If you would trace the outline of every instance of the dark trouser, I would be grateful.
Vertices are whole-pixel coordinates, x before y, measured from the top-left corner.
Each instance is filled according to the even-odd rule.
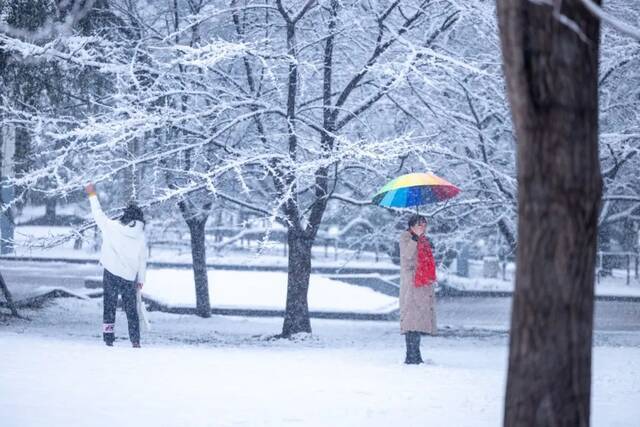
[[[103,316],[103,340],[109,345],[113,343],[115,339],[114,331],[118,294],[122,295],[123,306],[127,317],[129,333],[129,337],[132,343],[139,343],[140,339],[139,320],[136,303],[136,287],[135,282],[126,280],[118,276],[114,275],[105,269],[103,277],[103,287],[104,291],[103,296],[104,307]]]
[[[418,364],[423,363],[420,350],[420,339],[421,333],[414,331],[410,331],[405,334],[406,346],[406,355],[405,364]]]

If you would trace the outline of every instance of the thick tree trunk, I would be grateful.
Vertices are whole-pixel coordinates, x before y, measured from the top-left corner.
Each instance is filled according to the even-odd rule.
[[[11,294],[1,273],[0,274],[0,289],[5,299],[7,305],[11,312],[14,317],[20,317],[17,309],[15,305]]]
[[[506,78],[518,143],[519,211],[516,286],[513,303],[509,364],[504,421],[506,426],[589,426],[590,412],[591,359],[594,281],[598,215],[602,186],[598,154],[598,99],[597,95],[599,24],[581,5],[579,0],[558,1],[560,17],[550,6],[528,0],[498,0],[498,13]]]
[[[49,224],[54,224],[56,219],[56,210],[57,202],[56,198],[52,197],[51,198],[47,198],[45,201],[45,218]]]
[[[289,248],[288,259],[288,263],[289,269],[288,274],[286,308],[282,332],[281,336],[286,338],[290,337],[294,334],[304,332],[311,333],[311,327],[309,315],[308,300],[308,292],[311,269],[311,250],[312,242],[296,231],[289,229],[288,234],[288,244]]]
[[[498,223],[498,228],[500,231],[510,249],[511,253],[515,252],[517,248],[517,243],[516,239],[508,225],[505,220],[500,220]]]
[[[206,218],[202,219],[191,219],[186,221],[189,228],[190,233],[192,257],[192,262],[194,275],[196,298],[196,309],[197,315],[206,318],[211,316],[211,310],[209,294],[208,280],[206,260],[205,233]]]

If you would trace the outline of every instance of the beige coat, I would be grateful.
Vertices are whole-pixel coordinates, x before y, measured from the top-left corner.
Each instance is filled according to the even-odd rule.
[[[435,284],[416,288],[414,284],[415,271],[417,251],[417,242],[413,241],[409,231],[404,231],[400,237],[400,264],[401,268],[400,285],[400,325],[402,333],[413,331],[421,332],[435,335],[437,331],[435,308],[435,297],[434,288]]]

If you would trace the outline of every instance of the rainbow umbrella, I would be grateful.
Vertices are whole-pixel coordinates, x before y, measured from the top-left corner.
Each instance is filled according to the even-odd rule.
[[[396,178],[385,185],[373,198],[373,203],[381,206],[390,207],[410,207],[439,202],[448,199],[455,197],[461,191],[456,186],[437,176],[431,173],[411,173]]]

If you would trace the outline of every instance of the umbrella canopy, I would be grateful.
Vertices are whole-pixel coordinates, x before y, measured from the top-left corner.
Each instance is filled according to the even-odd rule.
[[[461,191],[456,186],[437,176],[431,173],[411,173],[396,178],[385,185],[373,198],[373,203],[381,206],[390,207],[411,207],[438,202],[455,197]]]

